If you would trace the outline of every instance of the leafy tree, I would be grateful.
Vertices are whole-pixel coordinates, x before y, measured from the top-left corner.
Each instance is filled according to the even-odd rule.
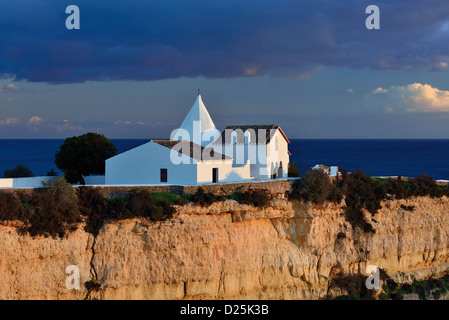
[[[91,174],[105,174],[105,160],[113,156],[117,153],[117,150],[113,143],[102,134],[92,133],[88,133],[80,136],[71,137],[66,139],[64,143],[60,147],[55,156],[55,164],[63,172],[65,177],[68,182],[73,184],[79,182],[84,185],[85,183],[83,176],[87,176]]]
[[[6,170],[4,172],[4,178],[10,178],[29,177],[34,177],[34,175],[30,168],[27,167],[22,165],[17,165],[14,169]]]
[[[289,162],[288,169],[288,177],[299,177],[300,175],[300,173],[298,169],[297,170],[297,166],[296,162]]]
[[[302,178],[294,183],[292,192],[290,196],[291,199],[296,199],[314,203],[315,204],[322,204],[326,201],[337,202],[337,203],[341,201],[343,196],[342,196],[341,192],[337,187],[333,185],[327,173],[322,170],[308,170]]]

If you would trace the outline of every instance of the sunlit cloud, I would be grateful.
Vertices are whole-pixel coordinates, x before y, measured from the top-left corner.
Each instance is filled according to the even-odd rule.
[[[371,92],[371,94],[385,94],[389,92],[389,91],[390,90],[386,89],[380,87],[376,89]]]
[[[449,91],[443,90],[433,87],[428,84],[415,83],[404,86],[392,86],[388,89],[379,88],[373,91],[372,94],[377,96],[369,100],[370,104],[376,105],[379,107],[386,107],[386,112],[398,111],[419,112],[449,112]],[[382,93],[381,97],[378,93]]]
[[[33,116],[29,119],[28,124],[37,126],[40,125],[43,120],[44,119],[38,116]]]

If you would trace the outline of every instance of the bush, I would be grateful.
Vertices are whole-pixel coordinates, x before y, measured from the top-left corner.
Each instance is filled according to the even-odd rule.
[[[347,175],[342,183],[342,189],[346,196],[345,200],[346,204],[345,212],[347,221],[351,223],[353,227],[359,228],[366,232],[374,232],[373,226],[366,221],[363,214],[363,209],[365,209],[373,215],[381,208],[381,202],[386,196],[386,188],[379,181],[372,179],[370,175],[366,175],[361,171],[354,171],[351,175]]]
[[[159,221],[171,218],[174,212],[173,206],[165,199],[155,200],[148,191],[144,190],[133,194],[130,198],[130,210],[134,216],[150,218],[150,220]]]
[[[195,203],[197,205],[204,206],[208,206],[215,202],[224,200],[224,197],[217,196],[210,192],[206,193],[202,187],[199,187],[196,192],[195,194],[191,195],[191,201]]]
[[[298,169],[297,170],[297,166],[296,162],[289,162],[288,169],[288,177],[299,177],[300,175],[300,173]]]
[[[429,195],[432,197],[441,197],[443,194],[442,190],[436,183],[434,179],[424,174],[422,174],[417,177],[411,180],[410,182],[411,190],[411,194],[415,196],[424,196]]]
[[[267,190],[249,190],[251,191],[240,192],[238,191],[233,193],[232,199],[236,200],[237,201],[242,204],[244,204],[251,205],[256,207],[263,208],[268,207],[270,204],[271,199],[270,195]]]
[[[14,194],[7,192],[0,192],[0,220],[18,220],[21,218],[22,212],[22,208],[19,200]]]
[[[290,195],[290,199],[302,200],[306,202],[311,202],[314,204],[322,204],[326,201],[335,202],[341,202],[343,196],[340,190],[334,185],[332,183],[327,173],[322,170],[309,170],[302,178],[294,183]]]
[[[32,196],[27,204],[24,208],[25,214],[25,218],[30,224],[24,231],[28,232],[31,236],[39,235],[57,237],[55,236],[63,237],[67,229],[71,229],[75,223],[79,222],[80,218],[75,191],[62,177],[47,184],[41,189],[37,189],[33,190]]]
[[[153,221],[159,221],[171,218],[175,210],[172,204],[164,199],[156,200],[147,190],[138,191],[134,191],[129,195],[107,199],[102,195],[98,189],[90,187],[83,187],[78,189],[78,196],[80,208],[83,215],[87,216],[85,231],[94,235],[98,235],[106,220],[120,220],[138,217],[147,218]]]
[[[343,199],[344,198],[343,193],[336,185],[332,185],[331,188],[329,195],[327,200],[334,203],[341,203],[341,202]]]
[[[397,179],[392,180],[392,179],[387,180],[386,186],[388,194],[393,194],[395,195],[397,199],[404,199],[408,197],[409,195],[409,190],[406,183],[402,180],[401,176],[398,176]]]
[[[78,195],[79,207],[81,214],[87,217],[85,228],[84,228],[86,232],[93,234],[94,236],[98,235],[102,227],[107,216],[107,211],[108,207],[105,199],[98,189],[90,187],[82,187],[78,189]]]
[[[22,165],[18,165],[13,169],[5,170],[4,173],[4,178],[10,178],[29,177],[34,177],[34,175],[30,168],[27,167]]]

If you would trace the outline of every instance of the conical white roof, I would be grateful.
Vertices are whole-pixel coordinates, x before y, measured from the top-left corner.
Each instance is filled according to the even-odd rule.
[[[202,141],[195,141],[193,140],[201,139],[206,131],[213,130],[217,130],[214,123],[211,118],[201,98],[201,95],[198,95],[196,100],[192,107],[179,128],[187,131],[190,137],[190,141],[203,145]],[[175,133],[173,140],[181,140]],[[184,139],[187,137],[183,137]]]

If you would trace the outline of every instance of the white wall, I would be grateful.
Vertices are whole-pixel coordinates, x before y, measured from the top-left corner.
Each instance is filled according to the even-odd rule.
[[[282,176],[278,176],[278,178],[288,178],[288,168],[289,160],[288,147],[288,143],[278,129],[270,141],[271,142],[267,145],[268,151],[268,168],[270,171],[270,175],[266,178],[269,178],[274,172],[278,172],[281,162],[282,162],[283,173]],[[278,148],[276,152],[276,138],[278,142]]]
[[[36,188],[41,187],[43,186],[42,182],[49,182],[54,180],[58,178],[59,177],[51,176],[40,176],[36,177],[14,178],[6,178],[0,179],[0,188]]]
[[[225,161],[203,161],[199,163],[197,168],[198,172],[198,183],[212,183],[212,172],[213,168],[218,168],[219,177],[218,183],[225,182],[236,182],[244,180],[250,180],[250,168],[249,161],[246,165],[234,167],[231,160],[227,160]]]
[[[183,185],[188,184],[197,184],[197,172],[196,165],[192,164],[174,164],[170,159],[171,149],[162,146],[151,141],[145,144],[106,160],[106,170],[105,185],[114,185],[128,184],[132,185],[143,184],[179,184]],[[168,168],[168,183],[160,183],[160,168]],[[184,162],[192,163],[193,159],[177,153]]]
[[[278,176],[278,178],[288,178],[288,172],[289,157],[288,152],[288,143],[279,130],[276,130],[268,145],[262,144],[257,145],[253,144],[235,144],[220,146],[214,146],[214,149],[218,152],[225,154],[234,159],[234,167],[243,160],[245,161],[249,159],[250,163],[250,176],[255,179],[263,180],[270,179],[272,174],[279,171],[280,165],[282,161],[282,176]],[[276,151],[276,138],[278,147]]]

